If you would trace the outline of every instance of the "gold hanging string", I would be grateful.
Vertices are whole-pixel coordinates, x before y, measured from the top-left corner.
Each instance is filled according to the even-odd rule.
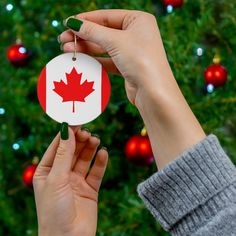
[[[75,34],[74,35],[74,53],[72,59],[74,62],[76,60],[77,46],[77,38]]]

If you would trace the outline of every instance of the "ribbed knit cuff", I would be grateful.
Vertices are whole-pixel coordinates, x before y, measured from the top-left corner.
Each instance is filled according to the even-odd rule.
[[[210,135],[203,140],[186,151],[175,160],[163,169],[152,176],[138,186],[138,192],[147,207],[158,221],[160,222],[164,229],[174,232],[175,235],[187,235],[193,228],[197,228],[204,224],[204,220],[211,217],[223,208],[232,198],[236,196],[235,186],[231,184],[236,181],[236,171],[235,167],[225,153],[215,135]]]

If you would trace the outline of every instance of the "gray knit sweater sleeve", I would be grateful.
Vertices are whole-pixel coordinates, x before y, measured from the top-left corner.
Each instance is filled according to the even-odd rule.
[[[138,187],[138,192],[147,207],[156,219],[162,225],[165,230],[170,231],[172,235],[179,236],[191,235],[198,236],[218,236],[216,235],[229,236],[236,235],[236,168],[225,153],[222,148],[216,136],[210,135],[202,141],[180,155],[177,159],[142,183]]]

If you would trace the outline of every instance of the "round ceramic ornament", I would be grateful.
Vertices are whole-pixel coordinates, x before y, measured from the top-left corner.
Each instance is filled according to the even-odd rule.
[[[65,53],[53,58],[42,70],[38,80],[37,93],[40,104],[48,116],[60,123],[66,122],[70,125],[81,125],[90,122],[99,116],[105,109],[109,101],[111,88],[109,79],[107,73],[99,62],[92,57],[82,53]]]

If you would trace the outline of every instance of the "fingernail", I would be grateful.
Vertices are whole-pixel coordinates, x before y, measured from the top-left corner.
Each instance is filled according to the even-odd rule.
[[[66,26],[66,20],[67,22],[66,18],[64,21],[63,19],[63,25]]]
[[[62,42],[60,45],[60,49],[62,52],[64,48],[64,44]]]
[[[100,139],[100,136],[97,134],[91,134],[91,136],[95,137],[99,139]]]
[[[57,40],[59,44],[61,43],[60,36],[61,35],[58,35]]]
[[[90,133],[90,130],[88,128],[82,127],[81,130],[84,131],[88,131],[86,132]]]
[[[107,148],[103,146],[103,147],[100,148],[104,150],[107,151]]]
[[[68,129],[68,123],[64,122],[61,124],[61,132],[60,130],[61,134],[61,139],[63,140],[67,140],[69,136]]]
[[[71,29],[75,31],[79,31],[83,23],[82,21],[74,18],[69,18],[66,22],[66,26]]]

